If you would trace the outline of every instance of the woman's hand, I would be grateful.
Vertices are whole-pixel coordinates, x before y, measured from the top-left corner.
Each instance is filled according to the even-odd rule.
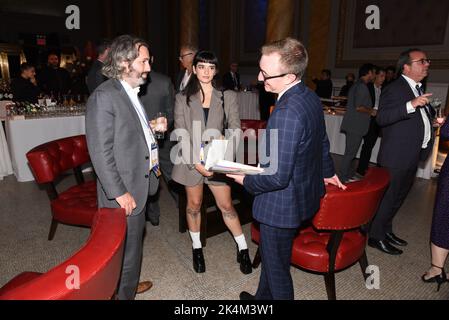
[[[210,172],[205,169],[204,165],[200,164],[196,164],[195,167],[195,169],[205,177],[209,177],[213,176],[213,172]]]

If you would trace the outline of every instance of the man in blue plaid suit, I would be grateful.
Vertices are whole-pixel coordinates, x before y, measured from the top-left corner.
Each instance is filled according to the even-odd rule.
[[[308,58],[306,49],[297,39],[287,38],[262,46],[258,81],[264,81],[265,91],[277,93],[278,97],[274,110],[267,124],[267,130],[260,144],[266,144],[265,150],[270,150],[269,162],[260,166],[266,170],[263,174],[248,176],[228,175],[254,195],[253,216],[260,224],[260,240],[259,247],[262,263],[260,281],[255,297],[246,292],[240,294],[240,299],[294,299],[293,285],[290,270],[291,252],[294,238],[301,222],[310,218],[319,210],[320,198],[325,194],[325,184],[330,183],[345,189],[335,174],[334,166],[329,153],[329,146],[321,103],[317,95],[302,83],[301,79],[307,66]],[[262,153],[259,158],[263,159]]]

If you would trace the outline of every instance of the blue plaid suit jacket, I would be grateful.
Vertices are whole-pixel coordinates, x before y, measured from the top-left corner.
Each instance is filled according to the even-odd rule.
[[[309,89],[301,82],[285,92],[277,102],[275,108],[268,121],[266,134],[262,136],[261,143],[266,143],[270,146],[270,130],[278,129],[278,149],[273,155],[269,154],[270,163],[260,165],[270,174],[246,176],[244,180],[244,187],[255,196],[253,207],[253,216],[257,221],[274,227],[285,228],[298,228],[302,221],[310,218],[319,210],[320,198],[325,194],[324,177],[332,177],[335,173],[334,166],[329,151],[329,142],[327,136],[321,102],[316,94]],[[273,157],[277,157],[278,164],[276,170],[269,169],[273,167]],[[266,147],[267,155],[271,147]],[[259,151],[264,149],[259,147]]]

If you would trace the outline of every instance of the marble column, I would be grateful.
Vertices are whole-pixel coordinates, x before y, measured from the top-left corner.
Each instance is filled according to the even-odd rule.
[[[180,32],[179,36],[180,46],[184,44],[190,44],[198,46],[199,38],[199,0],[180,0]]]
[[[268,0],[267,18],[266,43],[285,38],[293,35],[294,26],[295,6],[295,0]]]

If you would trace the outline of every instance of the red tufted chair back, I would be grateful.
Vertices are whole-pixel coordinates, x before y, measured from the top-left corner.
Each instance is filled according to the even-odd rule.
[[[369,222],[376,212],[378,205],[389,182],[389,176],[387,171],[380,168],[374,167],[369,170],[364,178],[360,181],[348,184],[347,189],[343,191],[335,186],[331,185],[326,186],[326,195],[321,199],[320,209],[313,219],[313,224],[316,229],[323,230],[347,230],[356,228]]]
[[[105,208],[97,210],[92,223],[90,236],[82,248],[67,260],[43,274],[31,272],[26,272],[17,276],[0,289],[0,300],[100,300],[111,299],[117,287],[121,269],[126,231],[126,219],[124,209],[114,209]],[[79,271],[79,289],[73,288],[77,281],[72,281],[76,273],[72,267],[77,267]]]
[[[26,155],[37,182],[42,184],[43,183],[53,182],[60,174],[69,169],[74,169],[86,163],[90,162],[86,139],[85,135],[79,135],[52,141],[38,146],[29,151]]]
[[[96,182],[93,180],[85,182],[81,169],[82,165],[89,163],[90,159],[85,135],[79,135],[51,141],[38,146],[29,151],[26,155],[37,183],[45,185],[47,193],[51,203],[52,213],[52,219],[48,239],[52,240],[56,231],[59,222],[71,225],[84,226],[89,226],[94,215],[97,209],[97,203]],[[57,190],[55,185],[59,176],[69,169],[73,169],[77,184],[60,193]]]
[[[267,122],[263,120],[241,119],[241,129],[243,132],[243,142],[241,139],[241,144],[239,152],[237,156],[237,161],[243,160],[243,163],[251,165],[256,165],[258,161],[258,156],[257,152],[258,144],[257,142],[261,133],[259,129],[266,129]],[[251,143],[255,143],[255,149],[254,146],[249,147]],[[243,154],[241,153],[243,150]]]
[[[323,274],[329,299],[336,300],[335,279],[335,272],[343,270],[358,262],[366,279],[366,270],[368,262],[365,250],[367,238],[366,234],[361,227],[369,222],[376,213],[378,206],[389,183],[389,174],[384,168],[371,167],[367,172],[364,178],[360,181],[347,184],[347,190],[342,190],[330,185],[326,186],[326,195],[322,198],[319,210],[312,220],[312,226],[302,228],[294,240],[292,251],[291,263],[304,270]],[[253,223],[251,227],[252,240],[258,243],[260,235],[257,223]],[[260,262],[260,255],[258,250],[254,259],[253,266],[257,267]]]
[[[265,129],[267,124],[268,123],[264,120],[243,119],[242,119],[241,120],[241,127],[242,131],[244,131],[248,129],[253,129],[257,131],[260,129]]]

